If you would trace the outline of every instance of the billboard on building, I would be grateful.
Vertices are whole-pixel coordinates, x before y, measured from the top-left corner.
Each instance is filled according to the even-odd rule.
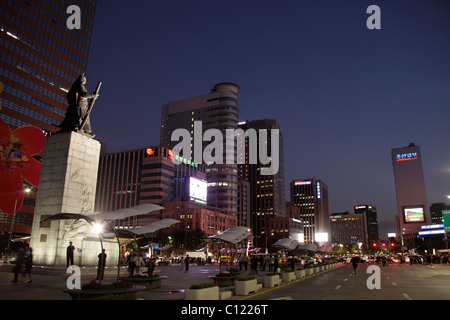
[[[404,208],[406,207],[403,208],[404,218],[405,223],[412,223],[423,222],[425,221],[424,214],[424,207],[422,206],[416,206],[418,207]]]
[[[190,179],[189,192],[190,199],[196,201],[204,203],[208,202],[207,201],[207,183],[206,181],[191,177]]]

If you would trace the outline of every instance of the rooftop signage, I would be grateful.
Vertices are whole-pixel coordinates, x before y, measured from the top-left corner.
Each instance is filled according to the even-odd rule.
[[[418,158],[418,153],[416,152],[412,152],[410,153],[405,153],[397,154],[396,157],[396,161],[399,162],[404,161],[417,160]]]

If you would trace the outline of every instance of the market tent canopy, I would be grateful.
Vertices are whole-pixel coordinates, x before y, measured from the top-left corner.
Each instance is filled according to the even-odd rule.
[[[323,252],[331,253],[330,252],[332,251],[332,247],[330,246],[320,246],[316,248],[316,251]]]
[[[234,244],[238,243],[242,241],[248,237],[251,233],[250,229],[247,227],[239,226],[235,226],[237,227],[232,227],[216,235],[211,236],[208,238],[213,239],[217,239]]]
[[[139,215],[143,215],[151,212],[164,209],[164,207],[158,205],[152,204],[143,204],[127,209],[120,209],[115,211],[100,213],[89,214],[69,213],[63,213],[55,214],[41,221],[41,223],[48,220],[78,220],[82,219],[93,225],[94,224],[100,224],[104,225],[106,221],[107,222],[113,220],[120,219],[124,219],[128,217]],[[113,227],[106,223],[106,227],[110,230],[103,230],[105,233],[111,231],[115,233],[115,235],[117,231]]]
[[[172,219],[163,219],[147,225],[141,226],[143,227],[131,228],[126,231],[133,233],[137,235],[141,235],[151,233],[170,226],[180,222],[180,221]]]
[[[318,246],[312,243],[307,243],[309,244],[306,244],[298,248],[298,249],[302,250],[315,251],[317,247]]]
[[[279,240],[272,245],[274,246],[283,247],[288,249],[290,250],[294,250],[299,244],[297,240],[287,238],[279,239]]]
[[[98,224],[104,221],[118,220],[127,218],[133,216],[142,215],[147,214],[154,211],[163,210],[164,207],[154,204],[141,204],[131,208],[121,209],[114,211],[107,212],[97,213],[90,215],[86,215],[91,219],[95,220]]]

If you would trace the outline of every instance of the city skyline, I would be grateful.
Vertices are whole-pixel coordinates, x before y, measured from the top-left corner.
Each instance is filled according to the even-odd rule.
[[[450,191],[449,178],[450,172],[448,142],[450,136],[447,128],[450,98],[449,25],[450,3],[435,0],[430,2],[412,1],[340,2],[324,1],[319,4],[300,2],[247,2],[229,1],[224,4],[206,2],[134,3],[128,6],[118,2],[98,2],[87,68],[88,90],[92,92],[98,80],[104,83],[91,120],[96,139],[106,143],[110,153],[158,145],[160,137],[161,106],[173,101],[208,93],[217,82],[233,82],[240,86],[239,101],[239,121],[267,119],[277,120],[284,134],[285,156],[285,185],[294,179],[317,178],[328,184],[330,213],[350,210],[357,204],[372,204],[377,207],[381,238],[385,238],[387,232],[395,232],[396,198],[394,177],[390,156],[390,149],[407,146],[412,141],[421,147],[428,203],[445,202]],[[367,9],[373,3],[381,8],[381,30],[370,30],[366,27]]]

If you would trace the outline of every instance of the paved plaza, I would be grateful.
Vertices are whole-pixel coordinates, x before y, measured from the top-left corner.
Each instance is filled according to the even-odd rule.
[[[264,288],[256,293],[245,296],[234,295],[233,287],[221,288],[232,292],[231,300],[338,300],[450,300],[450,265],[401,265],[395,264],[384,267],[380,264],[381,289],[368,289],[367,280],[371,274],[367,273],[368,264],[360,264],[355,275],[350,265],[345,265],[286,284],[273,288]],[[0,300],[71,300],[70,296],[62,291],[67,288],[66,283],[69,276],[63,268],[35,267],[32,274],[33,282],[27,284],[28,278],[20,276],[18,283],[12,283],[13,276],[11,265],[0,265]],[[156,267],[158,274],[168,276],[162,283],[161,288],[143,291],[139,292],[139,298],[145,300],[184,300],[184,290],[197,283],[208,283],[214,281],[208,276],[213,276],[221,270],[225,270],[227,266],[201,266],[191,265],[188,274],[178,265]],[[82,284],[87,283],[95,278],[96,268],[82,268]],[[103,283],[113,283],[117,278],[117,268],[107,268]],[[263,284],[263,277],[267,272],[258,272],[258,282]],[[120,278],[127,277],[127,270],[124,266],[120,271]]]

